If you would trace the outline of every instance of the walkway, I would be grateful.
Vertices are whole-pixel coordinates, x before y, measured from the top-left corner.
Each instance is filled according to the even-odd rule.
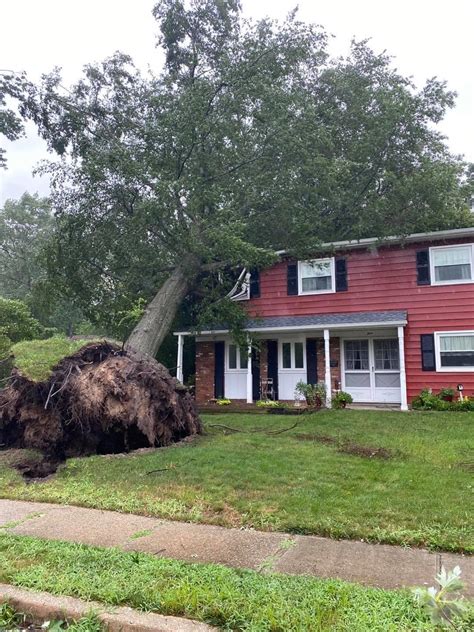
[[[115,546],[127,551],[141,551],[160,556],[195,562],[210,562],[241,568],[273,570],[289,574],[306,574],[324,578],[336,578],[386,588],[420,585],[434,585],[434,577],[442,565],[449,569],[459,564],[462,570],[462,578],[466,585],[465,595],[474,596],[474,557],[444,553],[431,553],[422,549],[370,544],[358,541],[340,541],[313,536],[297,536],[280,533],[270,533],[244,529],[230,529],[214,526],[192,524],[71,506],[6,500],[0,500],[0,527],[13,534],[33,536],[41,538],[70,541],[105,547]]]

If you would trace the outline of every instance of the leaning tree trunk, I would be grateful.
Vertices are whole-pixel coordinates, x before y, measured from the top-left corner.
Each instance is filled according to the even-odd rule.
[[[174,270],[147,307],[144,314],[130,335],[126,343],[126,347],[145,354],[155,357],[165,337],[169,331],[178,309],[184,299],[191,289],[192,283],[197,274],[197,267],[190,262],[190,268],[179,267]]]

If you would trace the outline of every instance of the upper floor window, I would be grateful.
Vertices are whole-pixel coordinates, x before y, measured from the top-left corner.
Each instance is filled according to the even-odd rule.
[[[327,293],[335,291],[335,281],[334,258],[327,258],[308,261],[300,261],[298,265],[299,273],[299,294],[304,294]]]
[[[439,371],[474,371],[474,332],[470,331],[460,331],[456,332],[437,332],[435,335],[435,343],[437,358],[437,366]]]
[[[228,344],[228,361],[227,365],[229,370],[247,370],[248,366],[248,350],[242,347],[238,347],[237,345],[233,344]]]
[[[473,282],[473,245],[468,245],[431,248],[431,278],[433,284],[445,284]]]

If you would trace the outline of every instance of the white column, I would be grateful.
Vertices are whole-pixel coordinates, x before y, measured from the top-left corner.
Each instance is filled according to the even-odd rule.
[[[326,396],[326,404],[328,408],[331,406],[332,394],[331,381],[330,358],[330,334],[328,329],[324,329],[324,339],[325,361],[325,374]]]
[[[404,327],[399,325],[398,330],[399,351],[400,373],[401,400],[401,410],[408,411],[407,397],[406,374],[405,360],[404,343]]]
[[[179,382],[183,383],[183,355],[184,337],[182,334],[178,334],[178,339],[177,360],[176,377]]]
[[[249,340],[248,347],[248,355],[247,372],[246,389],[247,399],[247,403],[253,403],[253,389],[252,366],[252,354],[251,356],[252,348]]]

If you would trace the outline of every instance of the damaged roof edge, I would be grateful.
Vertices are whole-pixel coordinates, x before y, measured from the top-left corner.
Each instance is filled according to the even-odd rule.
[[[387,245],[405,243],[412,243],[436,240],[450,239],[474,236],[474,227],[468,227],[464,228],[452,229],[441,231],[437,231],[411,234],[404,237],[390,236],[383,239],[377,238],[366,238],[358,240],[349,240],[324,243],[319,247],[318,251],[337,249],[352,249],[365,248],[374,245],[378,245],[382,246]],[[288,251],[286,250],[278,250],[275,254],[283,257]]]

